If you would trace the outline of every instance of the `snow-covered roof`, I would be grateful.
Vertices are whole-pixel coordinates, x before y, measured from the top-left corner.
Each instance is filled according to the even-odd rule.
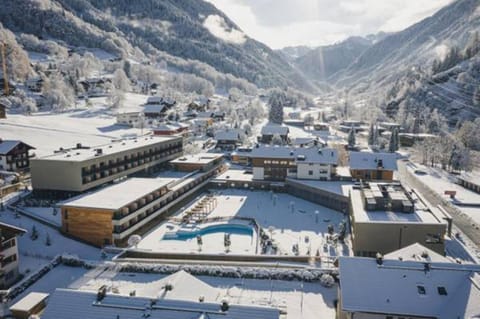
[[[17,311],[26,312],[30,311],[40,303],[44,301],[50,295],[47,293],[31,292],[26,296],[10,307],[10,311]]]
[[[134,139],[121,140],[112,142],[108,144],[100,145],[88,148],[79,148],[63,150],[59,152],[37,159],[32,160],[49,160],[72,161],[82,161],[122,152],[147,146],[154,145],[158,143],[169,141],[177,139],[180,140],[180,138],[175,136],[151,136],[147,137],[141,137]],[[96,151],[96,150],[101,148],[102,152],[99,156]]]
[[[289,128],[286,126],[279,125],[277,124],[272,124],[270,123],[262,127],[261,132],[262,135],[287,135],[289,132]]]
[[[364,170],[374,170],[378,169],[380,159],[383,165],[382,166],[384,170],[397,170],[397,155],[394,153],[387,153],[365,152],[349,152],[349,165],[351,169]]]
[[[435,262],[450,262],[449,259],[418,243],[413,244],[405,247],[385,255],[384,254],[384,259],[397,260],[412,261]]]
[[[166,106],[162,104],[146,104],[144,107],[144,113],[161,113],[166,110]]]
[[[99,302],[97,302],[97,292],[62,289],[58,289],[50,296],[48,305],[41,319],[57,319],[61,318],[78,319],[101,319],[110,318],[133,319],[139,318],[160,319],[193,319],[201,318],[220,319],[243,319],[247,318],[256,319],[278,319],[280,314],[278,309],[255,306],[249,306],[229,305],[228,311],[222,312],[220,308],[220,303],[211,303],[161,299],[153,300],[151,298],[133,297],[108,294]]]
[[[215,132],[215,139],[218,140],[238,141],[240,138],[240,133],[238,130],[232,129],[234,130],[224,130]]]
[[[172,164],[208,164],[214,161],[223,157],[223,154],[219,153],[197,153],[199,154],[186,155],[178,158],[169,162]]]
[[[22,141],[16,140],[0,140],[0,155],[5,155],[7,154],[11,151],[18,145],[21,143],[22,143]],[[35,149],[27,144],[26,144],[29,149]]]
[[[156,126],[157,127],[152,128],[152,130],[157,131],[176,131],[180,128],[178,126],[174,126],[170,124],[161,123]]]
[[[459,176],[457,177],[462,180],[463,180],[476,185],[480,185],[480,173],[478,172],[464,172]]]
[[[151,96],[147,98],[147,100],[146,104],[161,104],[163,101],[163,97],[157,96]]]
[[[129,178],[129,179],[114,185],[106,187],[91,193],[83,194],[63,202],[62,206],[73,207],[94,208],[110,210],[116,210],[121,208],[167,185],[176,179],[164,178]]]
[[[319,163],[336,165],[338,161],[338,153],[336,149],[330,148],[319,148],[315,147],[309,148],[293,148],[286,146],[278,146],[258,145],[258,147],[254,147],[249,155],[251,158],[269,158],[290,159],[298,161],[296,162],[309,163]]]
[[[311,144],[315,142],[316,141],[320,144],[324,145],[328,144],[324,140],[318,137],[314,136],[310,137],[297,137],[293,140],[292,144],[296,146],[304,145],[307,144]]]
[[[11,238],[12,236],[21,235],[27,232],[25,229],[17,227],[13,225],[1,222],[0,223],[0,232],[2,233],[2,237],[6,237]]]
[[[200,296],[202,296],[206,302],[216,301],[219,296],[219,290],[207,284],[201,280],[182,270],[159,280],[156,284],[163,286],[169,284],[174,288],[168,292],[164,291],[158,293],[164,299],[184,300],[193,301],[198,301]]]
[[[342,309],[348,312],[403,316],[413,316],[444,319],[451,318],[477,318],[480,314],[480,287],[474,272],[480,272],[480,265],[463,265],[452,263],[428,263],[416,261],[404,261],[383,259],[382,265],[377,264],[376,259],[372,258],[352,257],[340,257],[339,264]]]

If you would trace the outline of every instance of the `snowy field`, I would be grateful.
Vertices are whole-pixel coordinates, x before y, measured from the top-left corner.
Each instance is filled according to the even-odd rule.
[[[442,169],[435,167],[430,167],[415,163],[407,165],[408,170],[421,181],[445,199],[455,205],[457,201],[460,202],[480,204],[480,194],[471,191],[455,183],[456,179],[455,175],[450,174]],[[455,206],[469,216],[478,224],[480,224],[480,208],[472,207],[465,207],[457,205]],[[455,200],[451,200],[449,195],[444,195],[445,190],[452,190],[457,192]],[[415,174],[415,170],[420,170],[428,174]]]
[[[267,233],[272,234],[273,240],[278,248],[278,254],[287,255],[293,254],[292,246],[298,243],[300,255],[316,254],[317,249],[321,255],[349,255],[349,249],[346,245],[332,246],[327,246],[327,251],[324,250],[328,225],[332,223],[337,231],[339,223],[344,219],[343,215],[335,211],[284,193],[276,194],[264,191],[254,191],[231,189],[226,189],[214,194],[218,205],[208,214],[207,218],[224,218],[228,219],[238,217],[254,218]],[[137,248],[155,251],[167,251],[198,252],[196,237],[189,240],[162,240],[165,233],[171,230],[173,222],[169,221],[160,225],[144,237]],[[252,253],[252,239],[239,236],[232,236],[232,244],[231,251],[235,253]],[[202,253],[215,253],[224,252],[223,241],[223,234],[219,234],[217,238],[212,238],[213,245],[202,244]],[[174,217],[179,219],[186,210],[181,210]]]
[[[78,143],[82,143],[86,145],[98,145],[108,143],[113,139],[129,136],[133,134],[141,134],[141,130],[118,125],[117,126],[115,112],[126,112],[139,109],[146,100],[148,96],[136,94],[126,94],[125,107],[119,110],[114,110],[110,109],[105,106],[105,98],[91,98],[92,106],[88,108],[81,104],[78,109],[62,113],[39,112],[29,116],[21,114],[8,114],[7,119],[0,120],[0,136],[4,139],[18,139],[36,148],[33,152],[38,156],[48,155],[60,147],[73,147]]]
[[[40,223],[20,214],[16,215],[13,211],[8,210],[0,212],[0,221],[25,229],[27,233],[18,238],[18,242],[20,266],[20,271],[23,273],[36,270],[51,261],[55,256],[66,253],[79,256],[81,258],[88,260],[98,260],[102,257],[100,249],[93,247],[63,236],[58,230]],[[35,240],[31,240],[31,234],[34,226],[39,237]],[[46,245],[47,237],[47,233],[50,240],[50,246]]]

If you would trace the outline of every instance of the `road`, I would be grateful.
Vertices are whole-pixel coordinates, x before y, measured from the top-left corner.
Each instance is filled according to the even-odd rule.
[[[398,161],[398,177],[402,183],[406,184],[420,191],[422,194],[432,205],[437,206],[439,205],[447,211],[452,216],[454,225],[459,230],[468,238],[475,247],[477,255],[480,251],[480,232],[477,226],[469,216],[464,214],[457,208],[442,198],[439,194],[435,192],[422,182],[410,172],[408,170],[406,166],[408,162]]]

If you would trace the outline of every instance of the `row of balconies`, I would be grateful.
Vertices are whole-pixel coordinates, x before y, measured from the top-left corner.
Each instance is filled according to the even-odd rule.
[[[192,189],[206,180],[216,172],[213,169],[212,171],[193,181],[175,191],[170,193],[161,201],[132,218],[127,221],[121,225],[114,225],[114,233],[119,234],[134,226],[145,218],[151,215],[163,207],[167,205],[181,196],[191,189]],[[114,213],[113,220],[119,220],[124,218],[137,212],[147,205],[151,204],[151,202],[145,202],[145,204],[141,206],[133,206],[122,208],[123,211]],[[159,199],[160,198],[154,198],[152,202]],[[128,214],[124,214],[125,211]],[[163,194],[164,196],[166,192]]]
[[[142,163],[142,165],[146,161],[150,161],[159,159],[182,151],[182,147],[177,147],[177,148],[165,151],[146,154],[142,156],[137,156],[133,154],[130,156],[126,155],[123,159],[119,158],[115,160],[109,160],[107,164],[101,165],[99,166],[93,165],[90,167],[82,167],[82,174],[89,174],[104,171],[102,170],[113,168],[131,163],[135,160]]]

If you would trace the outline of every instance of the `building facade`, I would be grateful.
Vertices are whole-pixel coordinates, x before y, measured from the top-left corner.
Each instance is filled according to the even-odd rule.
[[[0,140],[0,170],[13,171],[17,171],[26,169],[30,166],[29,151],[35,148],[20,141],[16,140]]]
[[[440,254],[444,254],[445,248],[444,238],[447,232],[447,226],[452,220],[446,213],[432,206],[413,189],[408,189],[398,183],[371,183],[353,187],[350,192],[350,206],[349,204],[353,249],[355,256],[363,256],[372,257],[378,253],[385,254],[413,244],[418,243]]]
[[[335,175],[338,161],[338,154],[336,149],[326,148],[292,148],[284,146],[279,146],[271,147],[262,145],[252,148],[250,155],[255,180],[262,180],[283,181],[288,177],[301,179],[324,180],[331,180],[333,175]]]
[[[93,147],[84,147],[79,143],[75,149],[61,150],[52,155],[32,160],[31,169],[32,185],[35,191],[81,192],[125,176],[154,167],[182,155],[182,137],[142,137],[137,139],[117,141],[110,144]]]
[[[394,177],[394,173],[397,169],[397,155],[393,153],[358,152],[349,152],[349,162],[351,177],[358,180],[367,180],[365,181],[375,180],[392,181]]]
[[[6,289],[11,285],[18,280],[20,274],[19,271],[19,260],[18,245],[17,236],[22,235],[27,232],[26,230],[10,225],[0,222],[0,236],[1,240],[0,253],[0,289]]]

